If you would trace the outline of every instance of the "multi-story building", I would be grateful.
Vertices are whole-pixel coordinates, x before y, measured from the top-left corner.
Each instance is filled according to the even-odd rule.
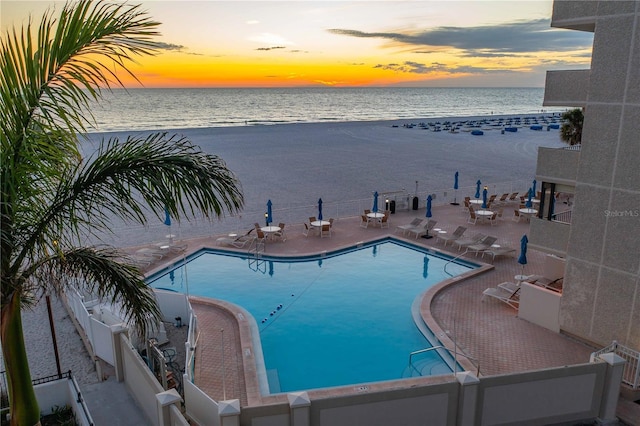
[[[564,149],[540,149],[536,174],[539,182],[543,182],[540,216],[531,222],[530,247],[566,258],[563,293],[560,304],[559,324],[562,331],[603,347],[614,340],[640,352],[640,1],[561,1],[555,0],[551,27],[594,32],[591,69],[575,71],[549,71],[546,80],[544,106],[584,107],[584,124],[581,146]]]

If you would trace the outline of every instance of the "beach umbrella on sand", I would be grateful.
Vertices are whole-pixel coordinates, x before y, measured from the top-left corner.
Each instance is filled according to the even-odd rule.
[[[523,273],[524,271],[524,264],[525,266],[527,264],[527,260],[526,256],[528,240],[528,239],[525,233],[521,239],[521,248],[520,255],[518,259],[518,263],[522,265]]]
[[[480,198],[480,190],[481,182],[479,179],[476,183],[476,187],[475,198],[478,199]]]
[[[378,191],[374,192],[374,196],[373,203],[372,212],[377,212],[378,210]]]
[[[319,198],[318,203],[318,220],[322,221],[323,218],[322,213],[322,204],[323,202],[321,198]]]
[[[425,278],[426,279],[428,275],[428,266],[429,260],[428,256],[425,255],[424,257],[423,266],[423,278]]]
[[[484,188],[482,192],[483,199],[482,208],[485,209],[487,208],[487,188]]]
[[[272,216],[272,203],[270,199],[269,199],[267,203],[267,215],[266,222],[267,220],[267,225],[273,221]]]
[[[533,191],[531,187],[528,192],[528,196],[527,200],[525,204],[526,208],[532,208],[532,199]]]
[[[430,195],[428,195],[426,203],[426,216],[427,218],[431,218],[432,216],[431,208],[432,202],[432,196]]]

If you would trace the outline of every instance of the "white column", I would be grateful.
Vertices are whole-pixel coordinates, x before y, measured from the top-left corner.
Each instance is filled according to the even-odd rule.
[[[609,425],[619,424],[616,415],[616,409],[618,402],[624,366],[626,362],[624,359],[612,352],[608,353],[602,354],[596,358],[608,364],[603,387],[603,392],[598,419],[598,424]]]
[[[287,395],[289,401],[291,416],[291,426],[310,426],[310,407],[311,403],[307,392],[301,391],[303,392],[292,392]]]
[[[473,374],[469,372],[460,372],[455,375],[460,384],[458,410],[457,411],[457,420],[456,425],[461,426],[472,426],[476,424],[475,422],[476,410],[478,395],[478,387],[480,380]]]
[[[220,401],[218,404],[218,413],[220,420],[220,426],[240,426],[239,418],[240,420],[240,401],[237,399],[232,400]]]
[[[157,394],[156,395],[158,418],[159,419],[158,424],[161,426],[171,426],[170,406],[178,403],[182,401],[182,399],[178,392],[174,388]]]

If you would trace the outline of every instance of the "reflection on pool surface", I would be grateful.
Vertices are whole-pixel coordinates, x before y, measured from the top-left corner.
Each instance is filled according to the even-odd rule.
[[[410,353],[432,346],[416,326],[410,308],[417,296],[436,283],[474,268],[473,264],[449,263],[444,272],[444,266],[451,259],[426,253],[418,247],[391,239],[385,240],[329,255],[289,259],[264,257],[260,259],[219,251],[207,251],[189,260],[187,264],[150,281],[152,286],[228,301],[243,307],[253,315],[259,329],[270,391],[274,393],[395,379],[420,375],[451,373],[450,368],[434,350],[414,356],[411,367],[408,362]]]

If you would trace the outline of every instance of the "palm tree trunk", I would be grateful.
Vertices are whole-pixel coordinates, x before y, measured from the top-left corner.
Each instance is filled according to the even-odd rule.
[[[31,379],[23,333],[20,305],[21,298],[19,292],[15,291],[9,296],[10,300],[2,304],[0,334],[7,377],[9,396],[12,401],[21,401],[16,404],[10,404],[10,425],[40,425],[40,412],[33,387]]]

